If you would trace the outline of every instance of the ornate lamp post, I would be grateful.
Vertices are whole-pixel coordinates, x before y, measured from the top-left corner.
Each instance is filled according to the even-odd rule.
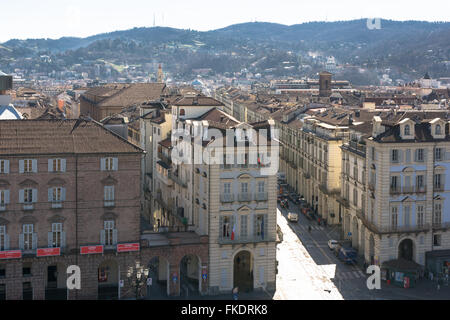
[[[139,261],[136,261],[135,266],[135,268],[131,267],[128,268],[127,275],[128,282],[130,286],[131,287],[135,289],[135,293],[136,299],[137,301],[139,297],[139,291],[143,289],[141,288],[145,285],[146,285],[149,272],[148,268],[143,268],[145,267],[141,266]]]

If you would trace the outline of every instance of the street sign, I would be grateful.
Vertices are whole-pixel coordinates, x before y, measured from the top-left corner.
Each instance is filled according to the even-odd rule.
[[[148,278],[147,281],[147,286],[151,286],[152,284],[152,278]]]
[[[80,253],[83,254],[90,254],[103,253],[103,245],[99,245],[95,246],[82,246],[80,249]]]
[[[173,279],[173,283],[176,283],[178,279],[178,276],[176,272],[173,273],[172,281]]]
[[[37,257],[55,256],[60,256],[60,248],[44,248],[40,249],[37,249]]]
[[[0,251],[0,259],[10,259],[21,258],[22,256],[21,250],[11,250],[9,251]]]
[[[128,252],[139,251],[140,249],[140,244],[138,243],[129,243],[127,244],[118,244],[117,247],[117,252]]]

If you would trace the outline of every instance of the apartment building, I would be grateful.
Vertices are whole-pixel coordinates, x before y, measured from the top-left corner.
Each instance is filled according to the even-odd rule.
[[[208,268],[208,294],[229,293],[233,287],[238,286],[243,290],[275,290],[276,249],[276,174],[263,174],[261,159],[267,159],[267,153],[262,154],[254,164],[249,164],[249,153],[258,154],[258,144],[250,146],[243,135],[242,145],[237,145],[235,139],[235,131],[252,129],[256,132],[265,129],[269,135],[274,123],[265,122],[246,124],[221,111],[223,105],[215,99],[198,96],[183,98],[171,104],[170,111],[153,118],[149,122],[156,132],[160,129],[160,135],[157,139],[153,138],[154,171],[152,177],[152,194],[155,204],[152,214],[152,220],[158,229],[191,231],[199,235],[208,237],[208,258],[203,267]],[[205,154],[224,155],[230,164],[218,162],[210,163],[204,159],[198,161],[198,154]],[[198,270],[199,259],[193,258],[185,271],[193,279],[197,277],[192,270]],[[225,139],[227,129],[232,131],[232,142],[230,150],[226,149]],[[201,149],[200,153],[192,151],[198,147]],[[181,136],[173,135],[176,129]]]
[[[351,235],[353,244],[364,256],[367,262],[382,266],[389,265],[389,261],[402,260],[415,262],[418,269],[425,267],[436,274],[448,272],[450,237],[450,216],[448,195],[450,191],[448,173],[450,158],[449,134],[447,112],[408,112],[397,114],[388,120],[375,115],[371,123],[355,126],[349,141],[343,144],[343,165],[345,169],[342,175],[342,198],[347,201],[344,226],[345,234]],[[366,177],[360,179],[361,174]]]

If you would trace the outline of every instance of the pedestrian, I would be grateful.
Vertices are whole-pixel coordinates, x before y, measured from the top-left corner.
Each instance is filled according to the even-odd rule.
[[[237,287],[233,288],[232,292],[233,300],[238,300],[238,295],[239,289],[240,288]]]
[[[430,280],[433,281],[433,274],[434,273],[430,272]]]

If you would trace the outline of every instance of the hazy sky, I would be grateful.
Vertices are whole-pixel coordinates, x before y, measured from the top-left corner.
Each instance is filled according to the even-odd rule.
[[[275,0],[124,0],[0,0],[0,42],[15,38],[58,38],[64,36],[74,36],[83,37],[100,33],[128,29],[135,27],[152,27],[156,16],[156,26],[166,26],[204,31],[224,27],[232,24],[253,21],[275,22],[289,25],[312,21],[330,21],[380,17],[388,19],[399,20],[449,21],[450,0],[429,0],[425,1],[411,0]]]

